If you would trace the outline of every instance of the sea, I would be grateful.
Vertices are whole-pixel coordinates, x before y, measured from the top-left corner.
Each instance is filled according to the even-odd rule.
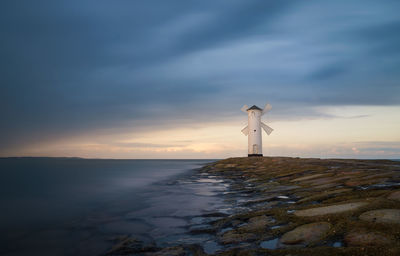
[[[162,247],[170,246],[181,243],[200,243],[209,254],[218,250],[218,244],[207,234],[191,235],[189,229],[201,224],[204,214],[216,212],[229,212],[232,205],[223,198],[229,185],[218,178],[200,170],[202,166],[216,160],[112,160],[69,158],[0,158],[0,255],[103,255],[108,251],[122,238],[131,237]]]

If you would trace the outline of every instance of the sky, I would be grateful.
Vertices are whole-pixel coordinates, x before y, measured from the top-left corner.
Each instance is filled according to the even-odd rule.
[[[279,1],[251,0],[156,1],[150,0],[84,1],[2,0],[0,6],[0,156],[69,156],[95,158],[203,158],[214,159],[247,155],[247,138],[240,132],[247,122],[247,116],[239,110],[245,104],[263,106],[269,101],[273,108],[262,120],[274,129],[270,137],[263,133],[263,154],[269,156],[284,156],[334,158],[400,158],[400,2],[396,0]]]

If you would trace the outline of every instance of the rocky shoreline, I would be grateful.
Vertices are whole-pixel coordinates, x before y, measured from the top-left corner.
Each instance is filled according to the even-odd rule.
[[[230,158],[206,165],[200,171],[220,178],[231,184],[225,199],[236,198],[232,205],[238,209],[233,215],[224,211],[204,214],[200,225],[190,227],[188,233],[199,234],[205,233],[214,235],[216,243],[211,251],[215,255],[388,255],[400,255],[400,162],[385,160],[324,159],[276,157],[255,157],[253,158]],[[121,237],[106,255],[208,255],[205,247],[200,245],[181,245],[165,248],[159,248],[128,237]]]

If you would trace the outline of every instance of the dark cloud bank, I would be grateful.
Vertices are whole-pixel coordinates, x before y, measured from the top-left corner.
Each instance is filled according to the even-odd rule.
[[[290,117],[290,113],[306,116],[316,113],[299,111],[299,106],[308,107],[327,105],[400,105],[400,28],[400,1],[146,1],[9,1],[0,2],[0,87],[0,140],[3,148],[39,141],[44,138],[73,135],[77,133],[128,125],[132,128],[151,123],[166,124],[176,120],[186,122],[222,120],[237,115],[242,104],[262,104],[268,99],[275,107],[275,116]]]

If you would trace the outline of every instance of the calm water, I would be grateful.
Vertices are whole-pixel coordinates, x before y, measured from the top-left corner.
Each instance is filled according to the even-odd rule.
[[[145,241],[154,242],[161,246],[171,245],[178,242],[199,242],[206,246],[215,243],[206,236],[187,236],[187,230],[201,222],[201,214],[209,212],[229,210],[221,195],[227,190],[227,185],[217,178],[195,170],[211,160],[101,160],[46,158],[0,158],[0,202],[2,206],[0,222],[0,255],[98,255],[107,251],[116,242],[110,241],[117,236],[129,235]]]

